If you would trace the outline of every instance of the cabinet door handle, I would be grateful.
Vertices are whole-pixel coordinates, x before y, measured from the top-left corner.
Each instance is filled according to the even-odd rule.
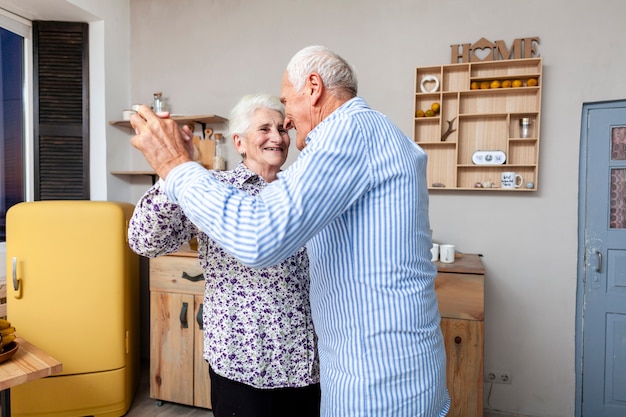
[[[182,274],[182,278],[186,279],[193,282],[197,282],[202,280],[204,279],[203,274],[204,273],[197,274],[199,275],[193,276],[189,275],[188,273],[183,271]]]
[[[188,307],[188,303],[183,301],[182,306],[179,318],[181,323],[181,327],[184,328],[188,328],[187,315]]]
[[[602,254],[600,250],[596,250],[597,261],[596,270],[597,273],[601,273],[602,269]]]
[[[196,320],[198,324],[200,330],[203,330],[203,305],[202,302],[199,306],[198,311],[196,316]]]

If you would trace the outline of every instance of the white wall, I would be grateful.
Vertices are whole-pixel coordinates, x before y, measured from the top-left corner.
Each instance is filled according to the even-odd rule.
[[[455,243],[462,252],[483,254],[486,271],[485,368],[511,370],[514,383],[494,386],[486,406],[534,416],[574,416],[575,399],[575,318],[577,278],[577,179],[582,103],[624,98],[626,91],[624,43],[615,31],[621,26],[626,5],[620,0],[585,1],[565,0],[516,2],[496,0],[463,1],[445,0],[434,2],[402,0],[319,0],[207,1],[131,0],[131,101],[149,101],[154,91],[162,90],[169,99],[174,113],[216,113],[225,116],[242,94],[260,91],[278,93],[283,70],[292,53],[309,44],[323,44],[336,50],[356,66],[360,81],[360,93],[371,105],[390,116],[408,135],[412,135],[414,67],[450,63],[450,44],[472,43],[483,37],[510,43],[517,37],[540,36],[538,50],[544,61],[540,170],[537,193],[512,194],[438,191],[431,194],[431,219],[435,240]]]
[[[573,417],[575,402],[575,318],[577,279],[577,177],[582,103],[625,98],[626,91],[624,42],[618,34],[626,7],[622,0],[564,0],[515,2],[498,0],[442,0],[435,2],[408,0],[256,0],[117,0],[101,7],[97,0],[73,0],[104,20],[95,25],[97,62],[105,68],[94,68],[104,85],[92,87],[92,99],[105,116],[92,114],[92,139],[96,128],[106,132],[106,154],[95,156],[94,166],[107,171],[92,174],[92,187],[106,186],[108,199],[134,202],[149,185],[149,178],[127,181],[108,175],[109,170],[148,168],[142,156],[128,145],[128,132],[106,125],[132,103],[150,103],[153,91],[163,91],[175,114],[215,113],[224,116],[242,95],[253,92],[278,92],[284,67],[293,53],[308,44],[324,44],[336,50],[355,65],[360,79],[360,96],[393,119],[407,135],[412,135],[414,67],[450,63],[450,45],[475,42],[482,37],[511,43],[517,37],[540,36],[538,50],[544,61],[539,187],[538,192],[514,194],[438,191],[431,194],[431,220],[435,240],[455,243],[460,251],[483,254],[486,271],[485,368],[511,370],[513,384],[494,386],[485,407],[540,417]],[[125,25],[130,1],[130,29]],[[231,152],[229,163],[237,159]]]

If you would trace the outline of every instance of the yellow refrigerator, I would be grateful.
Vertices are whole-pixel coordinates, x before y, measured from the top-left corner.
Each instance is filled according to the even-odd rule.
[[[139,383],[139,258],[129,248],[127,241],[127,228],[134,206],[127,203],[96,201],[38,201],[21,203],[10,208],[7,213],[6,263],[7,267],[7,318],[16,327],[16,333],[59,360],[63,367],[62,373],[24,384],[11,389],[11,415],[24,417],[123,416],[128,410]]]

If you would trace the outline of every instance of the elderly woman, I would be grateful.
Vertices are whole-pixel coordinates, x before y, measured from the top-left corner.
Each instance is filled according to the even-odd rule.
[[[241,264],[189,221],[178,206],[167,200],[159,180],[138,202],[129,226],[130,247],[141,256],[154,257],[174,252],[185,242],[196,236],[198,240],[198,258],[205,275],[204,316],[204,358],[208,361],[211,380],[211,398],[215,417],[235,416],[250,417],[319,416],[319,368],[315,333],[313,327],[309,302],[309,266],[304,247],[276,266],[260,269],[249,268]],[[255,196],[270,182],[275,180],[287,158],[291,138],[283,127],[284,107],[276,97],[269,95],[244,96],[231,112],[229,130],[235,147],[243,159],[232,171],[211,171],[217,179]]]

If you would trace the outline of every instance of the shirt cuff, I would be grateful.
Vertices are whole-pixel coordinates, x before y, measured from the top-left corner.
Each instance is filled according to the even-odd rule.
[[[177,205],[185,192],[198,178],[207,177],[212,177],[209,171],[198,163],[190,161],[177,166],[171,170],[164,181],[164,185],[163,189],[169,200]]]

